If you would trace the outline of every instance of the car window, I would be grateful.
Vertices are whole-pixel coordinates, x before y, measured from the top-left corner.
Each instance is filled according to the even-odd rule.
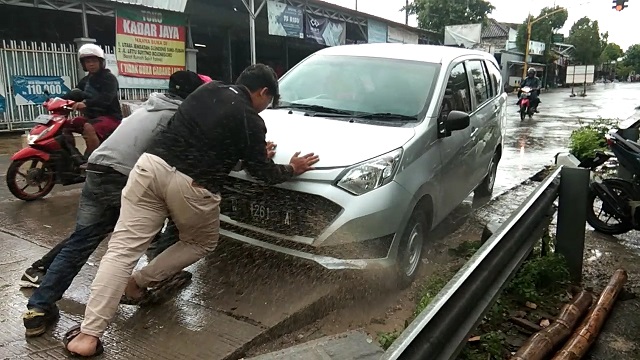
[[[357,113],[388,113],[412,116],[419,115],[430,101],[434,83],[438,75],[440,64],[384,58],[357,56],[331,55],[313,55],[289,71],[279,82],[280,106],[285,107],[292,104],[313,105]]]
[[[450,111],[455,110],[471,113],[471,98],[467,73],[464,64],[460,63],[453,68],[449,76],[441,108],[441,117],[446,118]]]
[[[495,64],[489,61],[486,61],[486,66],[490,75],[490,76],[494,91],[494,96],[499,95],[503,92],[502,77],[501,71],[499,69]]]
[[[477,101],[477,107],[480,107],[483,103],[489,99],[489,88],[483,63],[481,60],[473,60],[467,62],[467,68],[470,73],[473,80],[474,88],[474,94]]]

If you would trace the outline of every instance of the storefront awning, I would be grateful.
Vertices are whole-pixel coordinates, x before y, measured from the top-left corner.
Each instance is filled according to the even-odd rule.
[[[184,12],[188,0],[108,0],[112,2],[128,4],[146,7],[169,11],[180,12]]]

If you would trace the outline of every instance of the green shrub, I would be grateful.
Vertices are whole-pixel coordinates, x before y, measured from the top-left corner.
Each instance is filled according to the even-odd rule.
[[[581,126],[580,128],[573,131],[570,137],[569,148],[570,153],[576,157],[579,161],[583,161],[594,156],[596,151],[603,151],[607,149],[605,135],[608,131],[618,125],[616,120],[598,119],[589,124]]]

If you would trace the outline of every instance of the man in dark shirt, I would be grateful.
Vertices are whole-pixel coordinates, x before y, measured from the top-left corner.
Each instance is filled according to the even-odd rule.
[[[119,86],[117,78],[106,67],[106,62],[104,52],[100,47],[94,44],[85,44],[78,51],[79,60],[88,75],[81,79],[74,90],[63,97],[75,101],[74,110],[82,112],[84,116],[73,119],[69,130],[82,134],[86,144],[85,159],[115,130],[122,120],[122,112],[118,97]],[[77,162],[85,162],[80,160]]]
[[[278,100],[278,84],[274,70],[260,63],[246,68],[232,87],[217,82],[202,85],[183,102],[165,130],[158,135],[148,150],[136,163],[122,192],[120,216],[91,288],[91,294],[87,304],[83,324],[69,330],[65,337],[67,349],[75,355],[92,356],[104,351],[100,339],[117,310],[121,297],[128,303],[145,300],[146,289],[191,265],[215,249],[219,238],[220,188],[237,163],[242,160],[251,175],[267,183],[273,184],[286,181],[311,169],[320,158],[312,153],[300,157],[298,152],[291,159],[289,165],[278,165],[269,160],[268,148],[265,140],[266,126],[259,113]],[[137,262],[169,214],[179,230],[180,240],[156,257],[144,268],[131,274]]]
[[[531,103],[535,112],[537,112],[537,108],[540,102],[539,97],[541,86],[541,81],[536,75],[536,70],[533,68],[529,68],[527,72],[527,77],[520,82],[520,88],[529,87],[532,89],[530,95]],[[520,100],[521,90],[518,90],[518,100],[517,104],[520,105]]]

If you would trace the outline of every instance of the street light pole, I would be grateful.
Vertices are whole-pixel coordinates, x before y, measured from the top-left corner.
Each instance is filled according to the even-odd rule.
[[[524,63],[523,70],[523,74],[522,78],[526,78],[528,67],[528,60],[530,48],[532,25],[539,21],[548,17],[561,11],[565,11],[565,8],[559,8],[555,10],[536,19],[532,20],[530,16],[528,17],[526,42],[525,49]]]
[[[406,0],[405,13],[405,25],[408,25],[409,13],[409,0]]]

